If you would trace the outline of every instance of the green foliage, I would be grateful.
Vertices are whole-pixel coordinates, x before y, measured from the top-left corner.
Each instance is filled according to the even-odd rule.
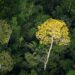
[[[1,66],[0,71],[5,72],[11,71],[13,68],[14,63],[12,58],[10,54],[8,53],[10,52],[3,51],[1,52],[0,53],[0,64]]]
[[[61,53],[65,51],[69,46],[62,46],[57,45],[53,46],[53,51],[59,53]]]
[[[20,75],[28,75],[26,71],[22,70],[21,71],[19,74]]]
[[[12,17],[11,23],[13,34],[16,40],[18,40],[18,39],[20,36],[21,28],[18,24],[17,19],[17,17]]]
[[[31,73],[28,75],[37,75],[36,71],[35,70],[31,70]]]
[[[74,8],[75,7],[74,4],[75,4],[74,0],[61,0],[61,3],[54,8],[57,9],[53,11],[53,15],[59,16],[60,17],[64,15],[65,15],[66,11],[68,13],[72,13],[72,11]],[[68,15],[67,13],[66,15]],[[72,15],[74,15],[73,13]],[[73,12],[74,12],[75,11],[73,11]],[[55,13],[56,13],[56,14],[55,15]],[[69,16],[70,16],[70,15],[69,14]]]
[[[16,14],[17,14],[17,13],[19,10],[17,6],[18,6],[18,0],[14,1],[16,0],[11,1],[7,0],[0,0],[0,18],[3,19],[7,18],[8,20],[10,18]],[[12,11],[12,12],[11,13],[11,11]]]
[[[70,70],[72,67],[73,61],[69,59],[64,59],[66,60],[60,60],[60,66],[65,70]]]
[[[9,24],[4,20],[0,20],[0,43],[3,44],[7,44],[9,41],[12,31]]]
[[[33,15],[34,17],[34,14],[38,14],[38,13],[42,12],[42,6],[38,5],[36,5],[32,2],[28,2],[27,0],[20,0],[19,5],[20,12],[19,17],[22,21],[26,21],[26,19],[27,19],[31,16]]]
[[[26,53],[25,56],[25,57],[27,61],[31,67],[35,67],[37,65],[36,56],[34,56],[34,55],[30,53]]]
[[[71,39],[72,41],[71,40],[70,50],[70,54],[73,60],[75,61],[75,28],[74,28],[70,31],[72,31],[71,34]]]
[[[41,24],[42,23],[47,19],[51,17],[49,15],[41,14],[43,13],[36,15],[36,17],[34,21],[34,22],[36,26]]]
[[[68,71],[66,75],[75,75],[75,70],[71,70],[69,71]]]
[[[35,28],[31,28],[28,32],[28,37],[32,38],[33,37],[35,36],[36,29]]]

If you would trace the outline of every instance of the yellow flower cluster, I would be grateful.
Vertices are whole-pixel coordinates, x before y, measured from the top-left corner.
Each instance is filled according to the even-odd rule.
[[[48,20],[44,22],[44,23],[39,26],[38,27],[38,32],[37,30],[36,35],[37,39],[39,39],[41,44],[45,44],[46,45],[51,43],[51,38],[53,37],[55,43],[59,44],[60,45],[66,45],[70,42],[69,31],[67,26],[64,21],[59,20],[55,19],[48,19]]]

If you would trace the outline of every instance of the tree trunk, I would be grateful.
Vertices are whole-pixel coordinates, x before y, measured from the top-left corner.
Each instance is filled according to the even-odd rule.
[[[44,66],[44,70],[46,70],[47,65],[49,58],[52,48],[53,44],[53,38],[52,36],[51,43],[48,54],[47,55],[47,59]]]

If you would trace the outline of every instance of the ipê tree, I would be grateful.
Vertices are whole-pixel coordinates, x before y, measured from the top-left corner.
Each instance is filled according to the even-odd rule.
[[[37,30],[36,35],[37,39],[39,39],[41,44],[47,45],[51,44],[50,45],[49,51],[47,55],[47,59],[44,66],[44,70],[46,70],[46,68],[49,58],[53,45],[53,44],[64,45],[68,45],[70,43],[69,30],[65,22],[61,20],[55,19],[49,19],[44,22],[44,23],[39,26],[38,27],[38,32]]]

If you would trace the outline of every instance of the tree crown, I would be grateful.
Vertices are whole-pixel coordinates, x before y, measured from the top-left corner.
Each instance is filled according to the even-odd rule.
[[[61,20],[53,19],[49,19],[47,20],[42,24],[39,26],[38,27],[38,31],[36,32],[36,36],[40,41],[41,44],[43,44],[47,45],[51,43],[51,38],[53,37],[55,43],[61,45],[66,45],[70,42],[69,31],[67,26],[65,22]]]

